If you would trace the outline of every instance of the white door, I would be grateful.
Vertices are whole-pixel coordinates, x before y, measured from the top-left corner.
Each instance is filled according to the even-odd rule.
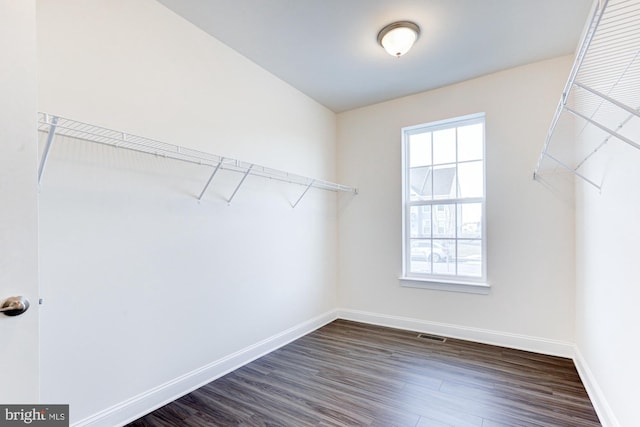
[[[39,403],[39,370],[37,220],[37,148],[36,123],[37,101],[36,46],[36,9],[35,0],[0,0],[0,302],[11,296],[24,296],[30,300],[31,306],[23,315],[11,317],[0,314],[0,370],[2,377],[0,384],[0,404],[29,403]]]

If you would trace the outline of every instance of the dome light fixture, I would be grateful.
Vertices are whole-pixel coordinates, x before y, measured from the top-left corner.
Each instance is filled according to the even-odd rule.
[[[420,35],[420,29],[418,25],[409,21],[398,21],[385,26],[378,34],[377,39],[379,44],[392,56],[399,57],[407,53],[411,48]]]

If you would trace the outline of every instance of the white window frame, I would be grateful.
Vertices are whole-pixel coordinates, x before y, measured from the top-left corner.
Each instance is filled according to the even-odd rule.
[[[486,124],[484,112],[460,117],[402,128],[402,255],[402,268],[403,273],[399,280],[402,286],[483,294],[488,294],[490,287],[487,281],[487,254],[486,245],[487,241],[486,226]],[[483,175],[483,191],[482,197],[470,198],[459,198],[455,197],[422,201],[411,201],[410,191],[409,142],[411,135],[445,129],[453,128],[476,123],[483,123],[482,155]],[[480,232],[481,240],[481,276],[468,276],[460,274],[449,274],[445,275],[430,273],[423,273],[411,272],[410,267],[411,259],[411,237],[410,214],[412,206],[439,205],[460,203],[466,202],[481,203],[481,228]],[[457,139],[455,166],[459,165],[457,148]],[[461,239],[456,232],[455,240]]]

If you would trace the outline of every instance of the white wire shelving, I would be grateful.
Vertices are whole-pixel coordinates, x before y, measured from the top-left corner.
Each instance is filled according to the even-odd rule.
[[[46,133],[47,137],[38,172],[38,184],[42,179],[50,151],[56,136],[64,136],[109,146],[148,154],[204,166],[212,168],[212,172],[197,199],[201,201],[219,170],[231,171],[243,175],[227,201],[230,204],[247,177],[250,175],[298,185],[304,187],[303,192],[292,205],[294,209],[311,188],[336,192],[358,193],[356,188],[319,179],[315,179],[260,165],[167,143],[66,118],[41,112],[38,115],[38,131]]]
[[[539,177],[543,162],[549,161],[560,169],[570,172],[600,190],[602,185],[596,179],[586,176],[583,171],[586,162],[613,138],[640,149],[640,142],[625,134],[623,129],[630,121],[640,119],[640,0],[597,0],[579,46],[573,66],[554,115],[543,149],[534,172],[534,180]],[[582,154],[568,161],[553,153],[554,146],[563,142],[553,140],[564,138],[557,135],[560,122],[573,119],[573,137],[587,135],[596,142],[591,147],[574,147]]]

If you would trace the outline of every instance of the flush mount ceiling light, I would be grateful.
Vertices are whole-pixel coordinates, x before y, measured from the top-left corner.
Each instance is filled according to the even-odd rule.
[[[408,52],[418,38],[420,33],[420,29],[418,25],[409,21],[398,21],[385,26],[378,34],[377,39],[379,44],[392,56],[400,57]]]

